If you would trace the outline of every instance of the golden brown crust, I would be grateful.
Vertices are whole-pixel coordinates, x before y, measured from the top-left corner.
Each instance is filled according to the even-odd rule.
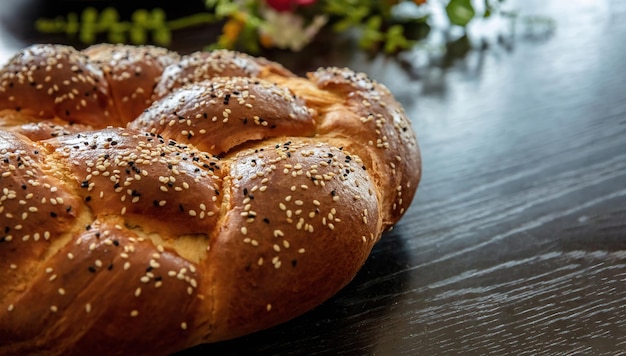
[[[82,206],[69,185],[64,183],[60,168],[49,157],[51,153],[43,146],[33,143],[27,138],[18,134],[0,131],[0,165],[2,173],[0,177],[1,192],[0,197],[0,290],[0,318],[15,307],[15,298],[32,286],[31,275],[39,272],[43,263],[57,244],[65,243],[64,234],[73,229],[82,210]],[[8,337],[12,324],[0,321],[0,344],[5,344],[13,338]]]
[[[92,130],[92,126],[81,124],[75,124],[56,118],[42,120],[41,118],[34,117],[14,110],[6,109],[0,111],[0,130],[4,130],[21,134],[29,138],[34,141],[40,141],[61,136]]]
[[[303,101],[297,97],[288,89],[261,79],[238,77],[218,77],[211,80],[188,85],[157,101],[138,118],[129,125],[132,129],[156,133],[175,140],[190,143],[203,150],[212,154],[221,154],[244,142],[271,137],[290,136],[309,136],[314,134],[315,130],[314,112],[306,107]]]
[[[265,320],[266,326],[278,324],[321,303],[350,281],[365,260],[380,230],[379,206],[374,187],[359,158],[336,147],[310,140],[293,139],[245,151],[234,157],[229,176],[230,205],[215,241],[211,246],[210,263],[206,267],[210,272],[208,284],[221,286],[214,294],[216,320],[227,320],[228,324],[215,324],[212,337],[218,339],[241,335],[258,330],[261,326],[249,320]]]
[[[45,142],[58,152],[68,164],[68,168],[76,186],[81,187],[77,193],[91,210],[102,215],[119,215],[123,217],[126,225],[142,225],[145,232],[167,232],[173,235],[193,234],[211,230],[217,223],[217,217],[223,196],[220,192],[221,184],[221,162],[215,157],[155,134],[134,132],[121,129],[106,129],[69,136]]]
[[[99,45],[80,52],[64,46],[40,45],[26,49],[0,71],[0,211],[0,295],[0,354],[83,354],[88,351],[105,354],[167,354],[201,343],[229,339],[275,325],[317,306],[351,281],[386,228],[396,223],[408,208],[420,180],[421,164],[416,138],[401,106],[384,86],[348,69],[325,68],[300,79],[276,63],[225,50],[181,57],[162,49]],[[83,106],[72,90],[92,96]],[[72,105],[81,107],[65,115]],[[155,99],[148,108],[147,97]]]
[[[195,83],[201,81],[218,77],[257,77],[262,78],[274,74],[285,77],[295,76],[291,72],[278,63],[272,62],[262,58],[253,57],[243,53],[225,50],[218,50],[210,52],[195,52],[189,55],[182,57],[179,63],[172,64],[165,69],[163,74],[155,89],[155,99],[161,98],[176,89],[190,83]]]
[[[421,176],[421,159],[416,137],[402,107],[393,97],[386,87],[370,79],[364,73],[358,73],[346,68],[322,68],[313,73],[309,73],[309,78],[321,89],[335,93],[344,100],[329,107],[324,120],[318,128],[320,134],[344,138],[358,137],[358,140],[349,140],[349,149],[372,160],[372,173],[380,188],[382,205],[383,219],[386,226],[392,226],[402,217],[412,200]]]
[[[178,54],[165,49],[151,46],[142,46],[100,44],[87,47],[83,52],[97,65],[101,67],[110,86],[117,113],[123,123],[130,122],[145,110],[151,103],[154,88],[165,67],[177,62],[179,58]]]
[[[197,303],[207,303],[196,290],[201,287],[195,266],[173,252],[138,236],[124,227],[122,222],[110,221],[95,221],[76,234],[72,242],[66,245],[35,271],[32,282],[27,289],[12,301],[10,313],[0,313],[0,329],[4,340],[11,340],[10,353],[75,354],[84,354],[85,350],[97,354],[142,354],[146,351],[137,345],[148,345],[163,354],[171,353],[184,347],[196,319],[194,311]]]
[[[15,55],[4,68],[0,69],[0,109],[10,109],[40,118],[50,118],[57,117],[69,122],[90,125],[97,127],[106,122],[110,125],[121,124],[109,93],[109,86],[100,67],[89,61],[87,56],[71,47],[59,45],[34,45]]]

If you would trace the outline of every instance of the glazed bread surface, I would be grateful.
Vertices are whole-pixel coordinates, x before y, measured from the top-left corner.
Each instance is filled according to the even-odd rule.
[[[19,52],[0,71],[0,354],[169,354],[199,344],[235,338],[285,322],[321,304],[352,280],[385,230],[397,223],[410,205],[421,177],[421,161],[417,140],[404,111],[385,86],[347,68],[322,68],[301,78],[277,63],[232,51],[199,52],[183,56],[162,48],[101,44],[80,51],[63,45],[34,45]]]

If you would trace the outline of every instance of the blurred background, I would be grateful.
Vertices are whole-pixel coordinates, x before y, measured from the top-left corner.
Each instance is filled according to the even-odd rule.
[[[101,42],[160,45],[184,52],[217,48],[229,48],[256,54],[273,55],[302,52],[331,55],[356,49],[372,57],[378,54],[395,55],[418,50],[425,53],[418,58],[406,59],[409,65],[423,65],[430,62],[425,56],[458,56],[466,54],[473,48],[478,49],[497,46],[510,49],[512,39],[519,36],[539,40],[551,36],[558,18],[553,15],[572,6],[565,6],[557,11],[509,0],[387,0],[383,1],[355,0],[255,0],[251,1],[201,0],[184,1],[184,6],[174,1],[62,0],[4,0],[1,18],[4,32],[2,40],[7,45],[42,41],[64,43],[79,47]],[[339,59],[332,57],[326,60],[335,61]]]
[[[382,239],[355,280],[326,304],[284,325],[240,339],[191,349],[181,354],[341,354],[345,355],[486,354],[624,354],[626,339],[626,2],[618,0],[444,0],[404,1],[314,0],[288,1],[203,1],[5,0],[0,3],[0,62],[6,62],[20,47],[42,42],[65,43],[81,48],[100,41],[162,45],[184,53],[221,47],[231,48],[274,59],[301,75],[320,66],[348,66],[386,84],[406,109],[420,142],[423,159],[423,178],[415,200],[403,220]]]

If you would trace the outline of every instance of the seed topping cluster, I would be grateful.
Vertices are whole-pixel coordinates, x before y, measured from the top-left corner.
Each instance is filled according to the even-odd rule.
[[[315,241],[316,236],[333,232],[349,234],[355,223],[364,226],[370,231],[354,237],[360,241],[371,242],[377,237],[375,225],[378,207],[372,184],[367,174],[366,169],[359,157],[350,154],[339,148],[320,143],[289,141],[241,153],[231,170],[233,185],[232,199],[236,207],[233,212],[239,216],[232,221],[240,226],[240,239],[246,245],[259,251],[259,255],[251,259],[259,266],[271,266],[275,269],[279,269],[286,264],[295,268],[298,264],[298,255],[305,254],[308,245]],[[351,205],[363,206],[356,213]]]
[[[312,135],[315,129],[314,112],[306,106],[304,102],[288,89],[264,80],[239,77],[219,77],[212,80],[189,85],[182,90],[177,90],[169,96],[157,102],[129,126],[135,129],[163,135],[179,141],[190,143],[212,154],[224,153],[243,142],[284,135]]]
[[[384,86],[348,69],[325,68],[300,79],[276,63],[231,51],[200,52],[184,56],[154,47],[99,45],[80,51],[67,46],[35,45],[17,54],[0,72],[0,121],[6,119],[0,134],[0,351],[7,345],[30,345],[31,339],[60,354],[70,334],[73,346],[84,351],[97,344],[113,354],[139,344],[142,352],[172,353],[199,342],[220,340],[279,323],[318,305],[348,283],[363,263],[384,229],[397,222],[411,202],[420,177],[419,149],[406,114]]]
[[[89,124],[97,124],[107,120],[117,121],[109,95],[109,85],[104,79],[103,71],[97,66],[91,63],[86,55],[68,46],[35,45],[14,56],[4,68],[0,69],[0,107],[12,109],[16,111],[43,118],[50,118],[57,117],[70,122],[79,122]]]

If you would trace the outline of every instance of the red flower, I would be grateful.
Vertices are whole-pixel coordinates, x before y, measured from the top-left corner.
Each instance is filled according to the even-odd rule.
[[[266,0],[266,3],[272,8],[277,11],[282,12],[294,10],[293,9],[298,6],[306,6],[311,5],[317,1],[315,0]]]

